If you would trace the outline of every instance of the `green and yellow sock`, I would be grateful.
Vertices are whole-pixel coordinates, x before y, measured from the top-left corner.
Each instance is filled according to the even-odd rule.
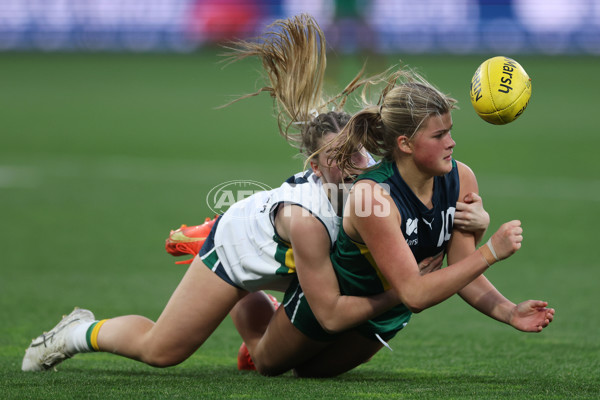
[[[108,319],[97,321],[91,324],[88,328],[86,334],[86,341],[89,348],[93,351],[100,351],[97,341],[99,331],[102,326]]]
[[[106,318],[105,320],[83,323],[75,327],[69,335],[67,342],[67,350],[70,355],[73,355],[79,353],[83,353],[99,351],[99,348],[97,342],[98,335],[100,328],[106,321]]]

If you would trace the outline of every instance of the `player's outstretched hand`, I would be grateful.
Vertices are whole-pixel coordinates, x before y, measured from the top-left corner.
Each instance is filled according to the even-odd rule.
[[[518,220],[513,220],[502,225],[490,239],[495,251],[495,255],[498,260],[502,260],[514,254],[517,250],[521,248],[521,244],[523,240],[523,230],[521,226],[521,222]]]
[[[516,305],[512,312],[509,322],[511,326],[521,331],[528,332],[540,332],[545,328],[553,321],[555,310],[552,308],[547,308],[548,303],[544,301],[534,300],[528,300]]]

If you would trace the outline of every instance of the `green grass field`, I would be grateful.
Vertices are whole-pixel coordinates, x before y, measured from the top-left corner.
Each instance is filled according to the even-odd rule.
[[[229,318],[194,356],[179,366],[161,370],[106,354],[83,354],[59,366],[58,372],[26,373],[19,371],[23,354],[31,339],[52,326],[75,306],[90,308],[100,319],[135,312],[156,319],[185,270],[163,251],[163,243],[168,231],[182,223],[196,224],[210,214],[205,197],[212,186],[233,179],[253,179],[274,186],[302,167],[293,150],[278,136],[268,95],[246,100],[225,109],[214,108],[258,87],[258,64],[248,61],[222,69],[213,52],[190,55],[0,54],[0,238],[1,260],[0,295],[0,399],[51,398],[242,398],[368,399],[391,398],[424,399],[549,399],[600,398],[600,263],[595,249],[600,220],[600,141],[597,124],[600,58],[517,57],[533,79],[533,95],[527,112],[515,123],[498,127],[483,122],[474,113],[467,97],[471,75],[485,56],[405,56],[402,61],[418,68],[444,91],[458,98],[461,109],[454,112],[455,157],[471,166],[478,177],[485,206],[492,217],[491,232],[508,219],[521,218],[525,231],[524,247],[513,258],[496,265],[486,274],[506,296],[517,302],[531,298],[548,300],[556,310],[555,322],[542,334],[524,334],[484,317],[456,298],[415,316],[409,326],[390,343],[394,351],[383,350],[368,363],[337,378],[324,380],[295,379],[290,373],[273,379],[235,369],[240,339]],[[358,58],[338,59],[332,56],[328,85],[340,88],[362,64]],[[399,56],[387,59],[388,65],[399,61]],[[371,73],[384,68],[370,64]]]

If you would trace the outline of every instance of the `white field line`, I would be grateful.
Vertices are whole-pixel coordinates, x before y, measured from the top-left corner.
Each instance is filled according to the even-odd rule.
[[[188,184],[205,183],[211,185],[234,179],[249,179],[261,181],[261,177],[272,179],[274,173],[280,175],[282,181],[297,171],[284,169],[280,165],[266,164],[261,160],[256,163],[240,168],[239,164],[223,161],[216,162],[180,160],[136,158],[132,157],[82,158],[50,158],[36,159],[35,164],[21,165],[0,165],[0,188],[34,188],[43,184],[48,178],[73,179],[119,180],[161,183],[165,182]],[[478,177],[480,192],[485,201],[486,197],[518,199],[548,199],[591,202],[600,202],[600,179],[540,177],[527,177],[503,175],[481,174]],[[302,163],[294,161],[300,171]]]
[[[224,180],[239,179],[251,179],[258,180],[262,176],[272,176],[274,172],[281,170],[281,166],[267,164],[260,162],[242,168],[234,163],[221,161],[217,162],[158,159],[149,159],[128,157],[84,158],[38,158],[31,164],[0,165],[0,188],[32,187],[42,185],[45,180],[52,179],[118,180],[157,183],[204,183],[213,184],[220,183]],[[286,179],[293,171],[286,176],[282,176],[281,180]],[[298,168],[302,167],[299,161]]]
[[[480,193],[485,202],[485,197],[531,199],[550,199],[559,200],[600,202],[600,179],[590,179],[557,177],[528,177],[500,175],[485,175],[481,174],[478,178]],[[540,207],[545,206],[541,202]]]
[[[38,168],[30,166],[5,166],[0,165],[0,188],[33,188],[38,186],[41,175],[40,171]]]

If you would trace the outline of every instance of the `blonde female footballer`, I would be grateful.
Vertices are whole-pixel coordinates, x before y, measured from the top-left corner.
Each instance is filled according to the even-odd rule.
[[[77,309],[59,323],[55,328],[33,340],[23,360],[22,369],[28,371],[46,370],[78,353],[97,351],[108,352],[140,361],[152,366],[165,367],[181,363],[197,350],[231,311],[242,336],[246,335],[239,315],[233,306],[250,293],[264,289],[285,290],[295,272],[314,275],[311,279],[330,280],[334,295],[310,299],[315,311],[327,325],[341,330],[357,324],[382,312],[395,303],[395,294],[390,292],[370,297],[340,296],[335,275],[328,258],[340,224],[339,211],[331,204],[344,183],[348,183],[353,171],[344,173],[329,159],[327,149],[310,160],[311,170],[276,189],[256,194],[230,208],[214,225],[201,253],[194,260],[157,321],[138,315],[129,315],[98,321],[89,310]],[[300,127],[300,135],[286,137],[308,154],[327,146],[349,119],[349,115],[341,112],[323,112],[314,117],[312,110],[325,103],[321,98],[321,87],[325,46],[320,30],[312,18],[302,16],[277,23],[287,34],[280,36],[288,47],[294,47],[296,58],[282,61],[273,55],[282,45],[276,40],[256,44],[240,43],[239,56],[260,55],[265,60],[276,60],[274,64],[265,64],[271,86],[266,89],[274,95],[289,124]],[[253,307],[253,330],[258,323],[264,332],[273,312],[272,305]],[[310,253],[319,259],[318,268],[294,259],[296,254]],[[356,151],[351,156],[355,165],[364,169],[368,160],[364,152]],[[470,221],[480,230],[487,225],[486,214],[482,207],[477,215],[484,223]],[[302,69],[279,69],[280,63],[296,67],[301,61]],[[324,190],[328,184],[333,185],[337,190]]]
[[[455,144],[451,132],[453,125],[451,113],[455,100],[443,94],[417,74],[408,70],[401,70],[391,76],[378,104],[369,105],[353,116],[338,138],[340,142],[330,152],[340,168],[360,167],[351,158],[353,149],[364,148],[372,154],[384,157],[382,162],[357,178],[345,206],[343,222],[331,257],[340,288],[331,287],[331,281],[316,281],[318,275],[298,273],[299,280],[287,290],[283,303],[263,333],[258,329],[244,338],[257,369],[263,374],[274,375],[293,369],[297,375],[320,377],[337,375],[366,362],[407,324],[411,316],[458,294],[471,306],[492,318],[525,332],[540,332],[552,322],[555,312],[545,301],[531,300],[516,304],[505,298],[482,274],[494,264],[510,256],[521,247],[522,230],[520,221],[511,221],[502,225],[483,246],[476,248],[477,240],[473,233],[453,228],[457,200],[478,192],[477,181],[472,170],[452,157]],[[399,301],[396,306],[341,334],[318,314],[310,311],[316,299],[329,297],[337,288],[340,296],[369,296],[393,292]],[[449,266],[423,275],[417,263],[440,252],[447,253]],[[320,263],[311,252],[296,251],[295,256],[298,264],[314,265]],[[237,328],[242,332],[253,332],[247,327]]]

